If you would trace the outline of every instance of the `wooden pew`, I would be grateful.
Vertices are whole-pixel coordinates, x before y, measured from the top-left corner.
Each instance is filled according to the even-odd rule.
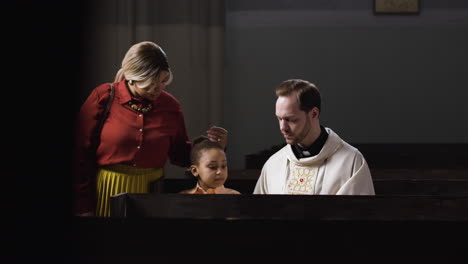
[[[424,170],[420,169],[412,170],[377,170],[371,171],[373,178],[376,195],[468,195],[468,170]],[[257,180],[261,170],[234,170],[229,172],[228,180],[224,186],[235,189],[244,194],[252,194]],[[164,179],[164,193],[176,193],[182,190],[192,188],[195,184],[195,177],[189,177],[181,179]]]
[[[391,196],[392,195],[376,196],[322,195],[318,196],[304,195],[256,195],[252,194],[238,195],[199,195],[177,194],[135,194],[123,193],[111,197],[111,211],[113,217],[128,218],[150,218],[227,219],[231,220],[242,219],[252,219],[263,220],[272,219],[295,220],[331,220],[364,221],[468,221],[468,196],[461,196],[445,195],[441,196],[425,195]]]
[[[377,195],[468,195],[468,144],[463,143],[459,144],[441,143],[428,144],[410,143],[393,144],[383,143],[357,143],[351,144],[362,152],[369,166]],[[267,159],[285,144],[280,144],[260,151],[256,153],[246,155],[245,159],[246,165],[246,170],[230,171],[229,175],[230,181],[226,183],[247,193],[252,190],[256,180],[260,174],[260,170]]]
[[[120,210],[120,216],[111,218],[74,218],[72,222],[70,247],[73,251],[71,257],[75,263],[185,263],[200,259],[204,262],[220,263],[266,263],[278,261],[289,263],[311,259],[331,262],[357,260],[369,260],[373,262],[412,262],[439,261],[443,263],[455,263],[466,256],[466,243],[462,243],[468,235],[468,197],[452,196],[306,196],[260,195],[236,195],[128,194],[111,199],[115,209],[117,199],[128,209]]]
[[[358,149],[364,156],[371,169],[411,169],[409,170],[418,169],[468,169],[468,144],[464,143],[353,143],[352,145]],[[280,144],[245,156],[245,169],[261,169],[267,159],[285,144]]]

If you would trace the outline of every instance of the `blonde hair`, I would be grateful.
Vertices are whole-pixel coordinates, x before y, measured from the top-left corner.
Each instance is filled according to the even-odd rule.
[[[150,41],[144,41],[135,44],[127,51],[120,68],[115,77],[115,82],[119,82],[124,79],[138,82],[138,87],[143,89],[147,87],[160,75],[161,71],[169,71],[169,78],[166,82],[168,85],[173,79],[173,75],[168,63],[166,54],[165,53],[160,46]]]

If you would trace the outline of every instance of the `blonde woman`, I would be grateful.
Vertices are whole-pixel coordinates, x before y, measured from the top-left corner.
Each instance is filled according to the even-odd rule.
[[[78,216],[91,216],[106,217],[110,216],[110,196],[125,192],[130,193],[149,193],[149,182],[160,180],[163,175],[163,168],[168,158],[172,164],[184,167],[190,166],[190,153],[192,145],[188,138],[183,114],[178,100],[165,90],[174,78],[166,55],[161,47],[149,40],[133,45],[127,52],[122,62],[122,67],[117,73],[114,83],[100,85],[94,89],[82,105],[79,113],[75,146],[74,189],[74,214]],[[213,126],[208,129],[207,135],[210,140],[217,142],[224,148],[227,143],[227,130]],[[105,120],[100,135],[96,135],[100,120]],[[110,109],[106,118],[103,117],[107,102],[111,102]],[[111,101],[110,86],[113,85],[114,96]],[[95,142],[100,142],[96,150],[92,147]],[[93,165],[98,165],[97,172]]]

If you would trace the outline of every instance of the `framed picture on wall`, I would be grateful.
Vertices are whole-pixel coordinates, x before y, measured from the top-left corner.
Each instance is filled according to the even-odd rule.
[[[418,14],[420,9],[420,0],[373,0],[374,2],[374,13],[379,14]]]

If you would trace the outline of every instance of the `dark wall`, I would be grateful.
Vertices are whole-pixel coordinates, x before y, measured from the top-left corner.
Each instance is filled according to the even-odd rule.
[[[283,142],[274,113],[275,96],[274,89],[283,80],[294,78],[306,79],[316,84],[322,92],[321,124],[331,128],[342,138],[351,143],[399,144],[404,143],[468,143],[468,106],[464,101],[468,96],[466,86],[468,82],[468,7],[467,1],[421,1],[421,9],[418,15],[378,15],[373,13],[373,1],[366,0],[350,1],[343,0],[323,1],[228,1],[226,19],[226,69],[224,122],[230,133],[230,142],[236,142],[230,146],[229,155],[230,169],[245,169],[244,157]]]

